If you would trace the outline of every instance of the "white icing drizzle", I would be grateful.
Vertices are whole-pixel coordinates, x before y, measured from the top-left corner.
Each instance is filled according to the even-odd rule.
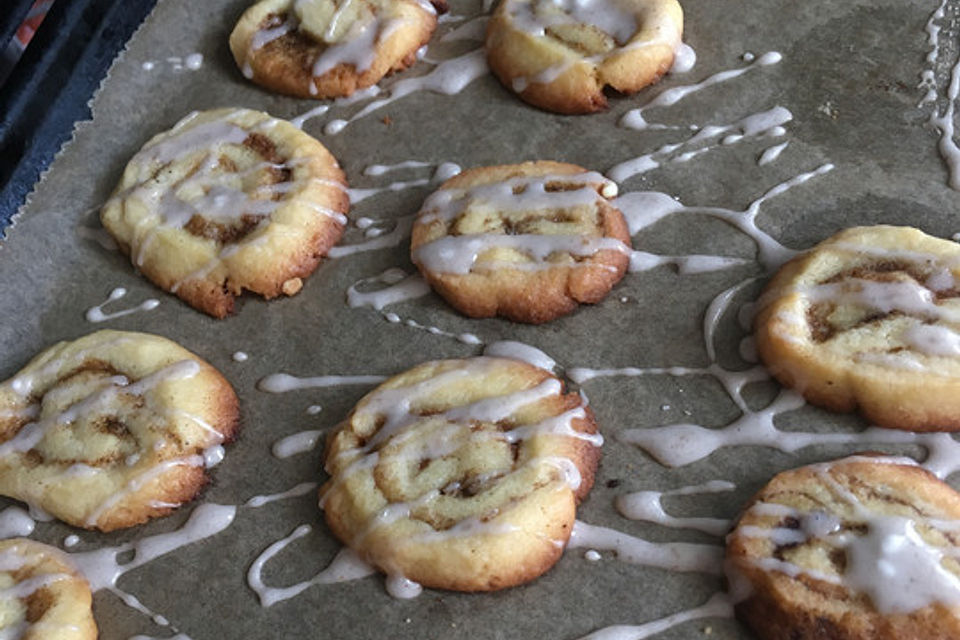
[[[459,165],[449,162],[443,162],[437,166],[431,178],[427,178],[404,181],[396,181],[382,187],[366,188],[349,188],[348,193],[352,204],[356,204],[381,193],[389,191],[395,192],[445,181],[451,177],[460,173],[461,169]],[[403,168],[422,164],[415,161],[410,161],[393,166],[372,165],[367,169],[373,169],[378,172],[368,174],[365,169],[364,175],[376,176],[396,168]]]
[[[764,166],[772,163],[778,159],[781,153],[785,150],[789,143],[790,142],[783,142],[769,147],[762,152],[758,159],[757,164],[760,166]]]
[[[185,69],[192,71],[199,70],[203,65],[204,58],[203,54],[195,52],[184,56],[170,56],[163,60],[152,60],[144,61],[141,65],[141,69],[148,72],[154,70],[160,65],[166,64],[174,71],[181,71]]]
[[[695,51],[689,44],[681,42],[678,46],[675,52],[675,58],[670,70],[670,74],[680,74],[690,72],[696,64],[697,56]]]
[[[479,48],[450,59],[440,62],[429,72],[418,77],[403,77],[389,87],[389,96],[372,101],[346,120],[338,119],[328,122],[324,129],[325,134],[334,135],[340,132],[349,124],[417,91],[425,90],[446,95],[456,95],[475,80],[487,74],[488,70],[483,49]]]
[[[430,293],[431,289],[419,274],[410,274],[399,268],[394,267],[387,270],[378,275],[361,280],[347,288],[347,303],[350,308],[369,307],[379,311],[390,305],[422,297]],[[359,291],[359,287],[371,284],[384,284],[388,286],[371,291]]]
[[[245,507],[257,508],[273,502],[303,495],[314,492],[318,486],[316,482],[303,482],[285,491],[273,494],[265,495],[257,495],[247,500],[244,504]]]
[[[508,340],[491,343],[485,347],[483,352],[484,356],[511,358],[527,362],[532,365],[551,372],[555,370],[557,364],[555,360],[539,349],[530,345],[521,342]]]
[[[749,204],[745,210],[739,211],[712,206],[684,206],[667,195],[653,192],[641,192],[634,194],[627,194],[616,199],[614,203],[624,214],[631,229],[631,233],[650,225],[667,215],[681,212],[703,214],[722,220],[749,236],[758,246],[758,259],[763,266],[770,270],[775,269],[798,253],[784,246],[757,226],[756,219],[764,202],[808,181],[813,178],[829,172],[835,167],[829,163],[820,166],[812,171],[800,174],[773,187]]]
[[[730,521],[726,519],[695,517],[691,518],[674,517],[666,513],[661,502],[663,497],[730,491],[736,488],[735,484],[722,480],[716,480],[705,483],[666,491],[640,491],[618,496],[615,503],[617,510],[625,517],[635,520],[643,520],[669,527],[695,529],[717,536],[725,534],[730,528]]]
[[[426,332],[432,335],[451,338],[468,345],[480,345],[484,344],[481,338],[474,334],[470,333],[456,333],[447,331],[435,326],[422,324],[412,319],[404,319],[392,312],[383,312],[382,314],[385,320],[392,324],[401,324],[407,327]]]
[[[927,355],[949,357],[960,357],[960,334],[946,327],[924,324],[914,324],[905,329],[902,335],[903,342],[911,348]]]
[[[939,43],[941,27],[938,23],[944,20],[948,0],[942,0],[928,20],[925,27],[931,49],[927,54],[926,61],[929,66],[921,72],[921,88],[926,88],[927,92],[917,106],[932,104],[932,108],[928,122],[939,130],[940,134],[938,149],[947,166],[948,172],[948,186],[955,190],[960,190],[960,150],[954,138],[955,130],[954,119],[957,99],[960,94],[960,58],[955,61],[950,73],[950,81],[942,97],[936,81],[935,66],[940,63],[941,48]],[[947,105],[941,114],[939,103],[942,99]]]
[[[619,125],[634,129],[661,128],[665,125],[648,124],[643,115],[645,110],[656,107],[671,106],[687,96],[708,87],[734,79],[754,69],[779,63],[782,59],[780,52],[771,51],[750,62],[748,66],[716,73],[702,81],[692,85],[672,87],[663,91],[650,101],[641,107],[630,110],[621,118]]]
[[[107,589],[117,593],[122,593],[116,587],[116,582],[123,574],[182,547],[216,535],[226,529],[233,521],[237,507],[210,503],[197,505],[184,525],[175,531],[151,536],[112,547],[106,547],[96,550],[70,554],[72,560],[89,582],[93,591]],[[117,559],[133,551],[133,557],[127,562],[122,563]]]
[[[306,430],[277,440],[273,445],[271,450],[273,455],[278,458],[283,459],[302,453],[314,450],[320,441],[324,431],[320,430]]]
[[[415,215],[410,215],[396,218],[394,228],[391,232],[380,235],[364,242],[350,245],[340,245],[332,247],[328,252],[328,257],[335,259],[358,253],[396,247],[409,236],[414,222]]]
[[[668,256],[659,255],[633,249],[630,254],[629,272],[633,273],[647,271],[663,265],[674,265],[680,274],[695,274],[716,271],[751,263],[749,260],[730,257],[706,255]]]
[[[81,539],[76,534],[72,534],[65,537],[63,541],[63,546],[66,548],[71,548],[75,546],[81,542]]]
[[[362,375],[346,376],[332,375],[301,378],[283,373],[275,373],[262,378],[257,384],[258,390],[270,393],[283,393],[313,388],[323,388],[350,385],[364,385],[377,384],[386,380],[386,376],[374,375]]]
[[[384,319],[392,324],[403,324],[408,327],[428,332],[433,335],[453,338],[465,344],[482,344],[481,339],[472,333],[451,333],[434,326],[421,324],[412,319],[402,320],[398,314],[382,310],[387,306],[423,297],[431,292],[429,285],[417,274],[407,274],[403,269],[393,267],[376,276],[362,279],[347,289],[347,305],[352,308],[369,307],[380,312]],[[359,287],[368,285],[372,283],[386,284],[387,286],[371,291],[360,291]]]
[[[0,538],[4,539],[18,537],[27,537],[33,532],[36,524],[29,514],[18,507],[6,507],[0,514]]]
[[[781,105],[767,110],[749,115],[734,123],[723,125],[711,125],[702,127],[688,139],[677,143],[665,144],[654,151],[620,163],[611,168],[607,173],[610,178],[618,182],[622,182],[634,176],[648,172],[670,162],[685,162],[720,146],[729,146],[752,138],[775,137],[784,135],[785,130],[782,126],[793,119],[792,113]]]
[[[112,290],[106,301],[87,310],[85,314],[86,320],[92,323],[98,323],[111,320],[133,314],[139,311],[147,311],[155,309],[160,303],[157,299],[149,298],[135,307],[110,313],[104,313],[103,308],[107,305],[126,296],[127,290],[121,286]]]
[[[578,640],[644,640],[689,621],[712,617],[723,618],[733,618],[733,607],[729,597],[725,592],[720,592],[711,597],[706,603],[697,607],[683,611],[640,625],[617,625],[604,628],[584,636]]]
[[[267,562],[279,553],[292,542],[309,534],[312,530],[311,525],[300,525],[287,536],[269,545],[252,563],[247,573],[247,583],[257,595],[264,608],[298,595],[315,584],[330,584],[355,580],[366,577],[375,573],[374,569],[364,562],[350,548],[343,548],[325,569],[319,572],[310,579],[288,587],[279,588],[267,586],[262,579],[262,571]]]
[[[411,599],[419,596],[422,592],[422,586],[400,574],[391,574],[387,576],[386,583],[387,592],[393,597],[397,599]]]
[[[432,163],[414,160],[408,160],[397,163],[388,165],[380,164],[367,165],[362,172],[364,176],[379,176],[389,172],[405,169],[431,167]]]
[[[575,522],[567,549],[588,548],[615,552],[620,560],[630,563],[682,572],[693,572],[720,575],[723,570],[723,546],[675,542],[667,543],[655,543],[608,528],[590,525],[579,520]]]
[[[375,97],[380,94],[381,90],[378,84],[356,91],[348,97],[337,98],[326,104],[319,105],[298,116],[291,119],[290,122],[297,128],[302,129],[304,124],[309,120],[326,114],[333,107],[342,107]]]

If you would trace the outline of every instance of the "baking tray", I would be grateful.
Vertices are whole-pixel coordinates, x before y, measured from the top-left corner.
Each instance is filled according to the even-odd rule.
[[[92,103],[92,120],[78,123],[73,135],[0,243],[2,377],[9,377],[45,345],[105,327],[165,334],[212,362],[232,381],[241,399],[243,426],[198,504],[236,506],[235,519],[221,531],[147,562],[142,552],[111,589],[98,590],[94,606],[102,637],[272,638],[277,637],[575,638],[610,625],[638,625],[678,614],[658,638],[749,638],[749,634],[723,612],[699,609],[723,586],[719,575],[630,564],[604,548],[593,562],[582,548],[568,550],[555,568],[531,584],[487,595],[426,590],[418,599],[399,601],[386,594],[381,576],[308,588],[298,596],[264,608],[247,583],[247,571],[264,550],[306,524],[312,529],[264,565],[263,581],[280,587],[306,580],[328,564],[340,547],[325,528],[313,492],[252,508],[247,500],[322,479],[319,448],[280,460],[270,450],[284,436],[333,427],[371,386],[355,383],[273,395],[256,390],[257,381],[277,371],[300,376],[394,374],[425,360],[479,354],[484,347],[456,339],[470,332],[485,344],[511,339],[537,347],[555,358],[562,370],[638,368],[582,382],[606,440],[596,486],[579,511],[579,520],[657,544],[678,541],[719,548],[723,536],[624,517],[613,507],[616,497],[640,490],[664,492],[722,479],[724,491],[663,496],[665,511],[676,517],[733,518],[745,500],[779,470],[868,448],[926,456],[928,446],[950,451],[952,438],[885,444],[858,435],[868,426],[861,419],[793,405],[769,379],[747,384],[739,407],[720,382],[753,366],[744,320],[775,259],[757,260],[767,235],[789,250],[802,250],[848,225],[905,223],[945,238],[960,230],[956,204],[930,115],[946,112],[948,76],[957,55],[950,23],[958,8],[948,1],[934,56],[927,26],[937,5],[927,2],[685,2],[685,39],[698,53],[695,67],[633,97],[613,97],[608,112],[581,117],[551,115],[524,105],[485,73],[455,94],[417,91],[328,136],[326,123],[352,115],[366,103],[339,104],[303,125],[340,159],[353,188],[381,188],[397,181],[422,184],[379,192],[355,205],[350,219],[371,218],[388,236],[395,222],[417,211],[436,165],[449,161],[465,167],[546,158],[572,162],[601,171],[646,154],[659,166],[622,181],[623,193],[658,192],[686,206],[635,233],[634,248],[663,256],[713,255],[737,258],[724,268],[687,274],[668,264],[628,275],[604,301],[540,327],[463,318],[432,294],[379,310],[347,306],[346,290],[393,267],[412,273],[407,242],[326,261],[295,297],[268,303],[246,296],[232,317],[216,322],[147,284],[101,236],[97,211],[118,180],[127,159],[152,135],[171,126],[190,110],[237,105],[293,119],[318,103],[269,94],[242,79],[225,44],[245,0],[162,0],[131,39]],[[631,431],[662,434],[650,447],[678,444],[656,427],[681,422],[717,430],[763,413],[779,397],[776,425],[792,452],[766,446],[728,446],[670,467],[629,442]],[[38,522],[32,536],[62,547],[79,535],[71,554],[114,548],[121,563],[134,555],[123,545],[180,529],[198,506],[190,505],[168,518],[108,535],[77,531],[55,522]],[[480,43],[456,38],[436,42],[414,68],[382,85],[433,71],[436,61],[470,54]],[[667,126],[639,131],[616,126],[622,116],[669,89],[694,87],[673,105],[646,109],[647,121]],[[84,316],[120,286],[127,294],[103,309],[126,310],[154,297],[160,306],[93,325]],[[454,0],[437,38],[482,12],[480,2]],[[371,164],[393,165],[410,159],[427,164],[372,177],[363,172]],[[748,116],[762,113],[780,123],[750,134]],[[197,71],[169,61],[195,53],[204,55]],[[931,71],[937,97],[924,103],[923,71]],[[365,231],[352,224],[342,244],[366,243]],[[720,134],[690,141],[708,125],[730,126]],[[787,142],[777,158],[760,164],[766,150]],[[850,442],[828,442],[824,434],[849,434]]]

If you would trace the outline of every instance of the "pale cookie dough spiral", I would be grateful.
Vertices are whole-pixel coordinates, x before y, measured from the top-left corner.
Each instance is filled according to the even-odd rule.
[[[384,573],[430,587],[467,591],[496,590],[531,580],[549,569],[560,557],[574,525],[576,506],[592,486],[601,440],[591,413],[577,394],[564,394],[562,382],[548,372],[515,359],[481,357],[425,363],[391,379],[366,396],[328,441],[324,466],[332,478],[320,489],[327,522],[337,537]]]
[[[811,402],[836,411],[858,410],[880,426],[918,431],[960,430],[960,244],[929,236],[909,227],[876,226],[852,228],[839,233],[783,266],[767,287],[759,302],[755,330],[758,353],[777,379],[801,392]]]
[[[0,637],[24,640],[95,640],[98,634],[92,613],[92,596],[90,587],[66,554],[51,546],[23,538],[0,540]]]
[[[875,455],[861,455],[779,473],[750,502],[727,540],[727,571],[737,616],[765,640],[949,640],[960,635],[960,494],[909,459]]]
[[[470,317],[502,316],[518,322],[542,323],[571,312],[580,304],[600,302],[625,273],[629,264],[630,238],[624,217],[611,201],[617,193],[617,185],[597,173],[572,164],[546,161],[471,169],[447,181],[424,202],[412,230],[411,257],[429,284],[455,308]]]
[[[437,9],[446,10],[446,0],[262,0],[249,8],[240,19],[230,37],[230,47],[238,66],[247,78],[274,91],[299,97],[328,98],[348,96],[357,90],[372,86],[389,73],[405,69],[415,62],[417,50],[428,42],[437,24]]]
[[[349,206],[344,175],[337,162],[322,144],[289,123],[257,111],[230,108],[191,113],[168,131],[155,136],[129,161],[119,185],[100,213],[102,223],[137,268],[154,283],[214,317],[221,318],[233,311],[235,298],[247,289],[268,299],[297,293],[307,277],[341,236]]]
[[[105,531],[131,526],[168,513],[193,498],[207,482],[205,452],[232,440],[238,423],[238,400],[230,385],[213,367],[170,340],[147,334],[102,330],[71,342],[62,342],[47,348],[12,378],[0,385],[0,494],[25,501],[74,526]]]
[[[658,80],[673,64],[675,53],[682,43],[683,13],[677,0],[502,0],[488,25],[486,41],[487,58],[491,68],[500,81],[527,102],[543,109],[560,113],[576,114],[596,112],[608,107],[604,89],[608,86],[623,94],[633,93]]]

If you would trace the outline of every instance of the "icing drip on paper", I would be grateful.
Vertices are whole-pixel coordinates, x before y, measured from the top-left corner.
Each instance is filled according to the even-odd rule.
[[[419,77],[403,77],[388,87],[389,96],[372,101],[347,119],[338,119],[328,122],[323,130],[326,135],[334,135],[340,132],[351,123],[368,115],[400,99],[418,91],[428,91],[445,95],[453,95],[459,93],[474,81],[488,73],[485,55],[482,49],[476,49],[459,56],[440,62],[430,71]]]
[[[331,584],[364,578],[375,573],[375,570],[364,562],[349,548],[343,548],[325,569],[319,572],[310,579],[288,587],[279,588],[266,586],[262,578],[263,568],[272,558],[281,552],[292,542],[309,534],[312,530],[311,525],[300,525],[287,536],[269,545],[252,563],[247,573],[248,586],[257,594],[262,607],[269,607],[278,602],[295,597],[312,586],[319,584]]]
[[[940,132],[938,149],[948,169],[947,185],[954,190],[960,190],[960,149],[955,139],[955,119],[957,98],[960,94],[960,57],[956,60],[950,72],[948,85],[944,89],[942,95],[936,79],[935,68],[946,61],[941,61],[940,32],[944,26],[954,29],[952,25],[943,25],[948,4],[947,0],[942,0],[928,20],[925,27],[931,49],[927,54],[926,61],[929,66],[922,71],[920,87],[928,89],[918,106],[932,105],[928,122]],[[945,103],[945,107],[941,107],[941,103]]]
[[[6,507],[0,514],[0,539],[4,539],[18,537],[26,537],[33,533],[36,524],[34,520],[28,513],[17,507]]]
[[[255,496],[247,500],[244,504],[245,507],[257,508],[276,501],[287,499],[293,497],[297,497],[314,492],[318,486],[316,482],[303,482],[288,490],[276,494],[262,495]]]
[[[208,503],[198,505],[180,528],[171,532],[154,535],[112,547],[106,547],[96,550],[68,554],[89,583],[92,591],[107,590],[116,595],[126,604],[150,617],[160,626],[168,626],[170,622],[146,608],[136,597],[119,589],[116,584],[120,577],[126,573],[185,546],[217,535],[230,526],[236,513],[236,507]],[[132,552],[130,560],[120,561],[121,557],[129,556]]]
[[[713,149],[723,146],[730,146],[746,140],[758,138],[777,137],[786,134],[783,125],[794,119],[792,113],[784,107],[777,106],[769,110],[752,114],[732,124],[704,126],[685,141],[663,145],[654,151],[615,165],[606,173],[610,178],[618,182],[622,182],[637,175],[645,173],[668,163],[686,162]]]
[[[350,385],[366,385],[377,384],[386,380],[386,376],[374,375],[343,376],[333,375],[302,378],[283,373],[275,373],[262,378],[257,384],[258,390],[270,393],[283,393],[305,389],[332,387]]]
[[[716,480],[707,483],[665,491],[639,491],[619,496],[616,500],[616,508],[623,516],[633,520],[643,520],[669,527],[694,529],[718,536],[728,532],[731,522],[725,519],[695,517],[691,518],[679,518],[667,514],[662,505],[663,496],[674,496],[731,491],[737,487],[728,481]]]
[[[307,430],[280,439],[275,442],[271,449],[274,456],[280,459],[284,459],[298,454],[308,452],[314,450],[320,441],[324,431],[320,430]]]
[[[578,640],[644,640],[689,621],[712,617],[727,618],[733,618],[733,607],[729,597],[726,593],[722,592],[714,595],[703,605],[667,616],[663,618],[639,625],[617,625],[604,628],[584,636]]]
[[[736,78],[752,70],[776,64],[782,60],[782,56],[779,52],[771,51],[754,60],[746,67],[715,73],[704,80],[692,85],[672,87],[664,90],[643,106],[629,111],[619,121],[620,126],[638,130],[650,128],[673,128],[665,125],[653,124],[648,123],[643,115],[644,111],[651,108],[671,106],[684,98],[701,90]]]
[[[110,303],[123,298],[127,294],[127,290],[121,286],[112,290],[107,301],[91,308],[86,311],[85,318],[92,323],[98,323],[111,320],[122,317],[141,311],[147,311],[155,309],[161,303],[156,299],[148,299],[141,303],[135,307],[119,311],[108,313],[104,313],[103,308]]]
[[[720,575],[723,571],[723,546],[675,542],[665,543],[653,543],[609,528],[590,525],[578,520],[574,526],[568,546],[569,549],[586,548],[616,552],[618,558],[624,562],[682,572],[693,572]]]

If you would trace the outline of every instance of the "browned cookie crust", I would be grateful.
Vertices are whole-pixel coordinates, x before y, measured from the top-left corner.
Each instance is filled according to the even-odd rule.
[[[23,538],[14,538],[0,541],[0,590],[4,591],[0,599],[0,633],[5,637],[27,640],[96,640],[98,632],[92,613],[92,596],[90,587],[66,554],[51,546]]]
[[[132,526],[167,513],[195,496],[207,482],[205,453],[233,438],[238,424],[238,400],[230,385],[215,368],[170,340],[149,334],[102,330],[71,342],[56,343],[37,356],[15,376],[0,385],[0,493],[33,504],[71,525],[105,531]]]
[[[446,10],[446,1],[408,0],[313,0],[296,3],[292,0],[262,0],[249,8],[240,19],[230,37],[230,47],[237,64],[247,78],[274,91],[299,97],[328,98],[348,96],[357,90],[372,86],[389,73],[405,69],[415,62],[417,50],[428,42],[435,28],[437,9]]]
[[[580,303],[598,303],[623,276],[629,264],[630,237],[623,215],[610,201],[617,193],[616,184],[593,172],[572,164],[546,161],[476,168],[449,179],[425,201],[412,230],[411,256],[430,285],[460,312],[472,317],[502,316],[518,322],[542,323],[573,311]]]
[[[728,574],[733,594],[742,598],[735,608],[738,617],[764,640],[946,640],[960,637],[960,494],[908,459],[879,456],[857,456],[830,463],[812,465],[779,474],[751,500],[727,541]]]
[[[758,353],[780,382],[797,389],[811,402],[835,411],[858,410],[880,426],[921,431],[960,429],[960,245],[929,236],[909,227],[875,226],[848,229],[837,234],[783,266],[768,285],[758,305],[755,327]]]
[[[321,502],[329,527],[344,542],[381,571],[393,577],[403,577],[429,587],[467,591],[496,590],[529,581],[544,573],[559,559],[574,525],[576,505],[591,488],[599,456],[600,441],[594,419],[577,394],[564,393],[562,383],[550,373],[522,361],[500,358],[480,357],[425,363],[390,379],[364,398],[328,441],[324,465],[331,478],[321,489]]]
[[[525,101],[543,109],[560,113],[579,114],[599,111],[608,107],[604,89],[608,86],[622,93],[633,93],[655,82],[670,69],[682,37],[683,11],[676,0],[629,0],[625,2],[601,1],[574,10],[570,5],[546,0],[502,0],[488,25],[486,44],[488,61],[492,70],[506,87],[514,91]]]
[[[349,206],[345,177],[335,158],[319,142],[287,122],[256,111],[240,108],[191,113],[170,130],[154,137],[131,159],[117,188],[100,213],[102,222],[139,271],[154,283],[211,316],[222,318],[233,311],[235,298],[247,289],[268,299],[297,293],[307,277],[341,236]]]

